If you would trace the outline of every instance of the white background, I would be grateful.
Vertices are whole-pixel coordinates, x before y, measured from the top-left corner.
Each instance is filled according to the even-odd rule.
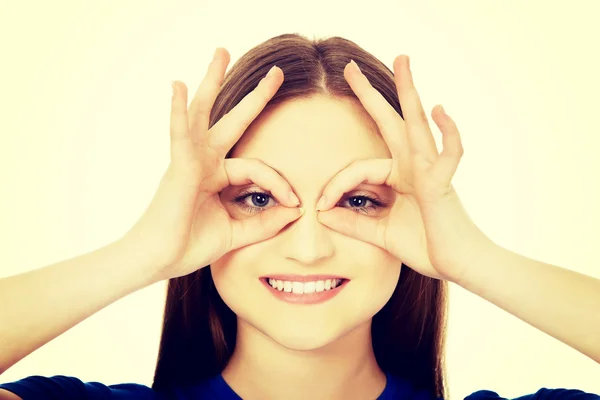
[[[169,161],[169,120],[172,79],[183,80],[194,94],[216,47],[228,48],[233,63],[247,50],[270,37],[285,33],[300,33],[310,37],[342,36],[355,42],[390,66],[397,54],[409,54],[415,82],[428,115],[435,104],[442,104],[460,128],[465,152],[453,183],[475,223],[495,242],[520,254],[600,278],[598,255],[600,216],[598,113],[600,85],[598,1],[483,1],[479,0],[427,1],[215,1],[5,1],[0,1],[0,276],[10,276],[91,251],[119,238],[137,220],[149,202]],[[447,364],[450,393],[453,400],[480,389],[493,390],[508,398],[547,388],[565,387],[600,393],[600,364],[460,287],[451,285]],[[166,282],[158,283],[112,304],[20,361],[0,377],[2,383],[33,375],[69,375],[106,384],[135,382],[151,386],[158,348]],[[431,125],[441,150],[441,137],[432,119]]]

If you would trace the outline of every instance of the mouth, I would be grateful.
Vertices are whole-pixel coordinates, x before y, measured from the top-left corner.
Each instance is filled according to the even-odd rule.
[[[344,278],[335,278],[313,281],[284,281],[267,277],[258,278],[271,294],[278,299],[289,303],[300,304],[316,304],[324,302],[334,297],[342,291],[348,284],[351,280]]]
[[[288,276],[284,276],[268,277],[266,276],[259,279],[274,289],[283,292],[298,294],[306,294],[323,292],[334,289],[346,283],[349,279],[338,277],[331,277],[316,279],[309,277],[301,277],[284,279]]]

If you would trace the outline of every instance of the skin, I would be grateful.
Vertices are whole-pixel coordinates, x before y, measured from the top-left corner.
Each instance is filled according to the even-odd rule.
[[[384,389],[387,379],[375,361],[370,333],[372,317],[389,301],[400,275],[401,261],[380,247],[343,235],[317,221],[316,205],[328,182],[337,174],[355,160],[375,158],[391,158],[390,153],[374,122],[357,100],[348,98],[340,99],[319,95],[308,99],[295,99],[266,110],[253,122],[237,144],[232,154],[232,158],[257,158],[278,171],[289,183],[306,211],[300,218],[287,225],[275,237],[230,252],[211,265],[211,270],[216,287],[224,302],[236,313],[238,322],[237,343],[231,361],[222,373],[225,380],[243,398],[279,398],[285,392],[286,398],[323,399],[376,398]],[[274,299],[258,278],[272,273],[321,274],[337,274],[351,280],[338,296],[324,303],[315,305],[294,305]],[[336,200],[338,206],[374,219],[387,217],[396,197],[395,191],[385,185],[359,184]],[[232,202],[246,189],[263,190],[254,183],[242,186],[228,186],[220,195],[221,201],[232,218],[243,219],[257,215]],[[272,207],[283,207],[275,197],[259,198],[254,195],[243,200],[246,205],[261,210]],[[356,196],[365,194],[379,199],[387,204],[377,209],[359,210],[357,204],[369,207],[373,202],[361,203]]]

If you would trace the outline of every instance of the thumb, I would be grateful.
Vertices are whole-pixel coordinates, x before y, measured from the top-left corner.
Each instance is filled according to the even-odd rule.
[[[256,216],[242,220],[232,220],[232,243],[230,251],[255,243],[268,239],[274,236],[284,227],[301,216],[304,211],[302,208],[278,207],[272,207]]]
[[[384,248],[385,231],[382,226],[377,220],[347,209],[336,208],[326,211],[319,211],[317,215],[317,220],[324,225],[346,236]]]

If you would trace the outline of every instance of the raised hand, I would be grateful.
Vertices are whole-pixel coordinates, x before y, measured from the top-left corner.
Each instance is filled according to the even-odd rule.
[[[148,208],[134,226],[126,233],[124,240],[133,242],[140,252],[144,252],[160,266],[160,271],[148,271],[163,279],[183,276],[211,263],[232,250],[273,237],[278,231],[301,215],[301,210],[296,207],[299,203],[287,181],[276,172],[263,163],[255,159],[224,159],[228,152],[277,91],[283,81],[283,72],[275,66],[260,82],[255,90],[249,94],[233,109],[208,130],[209,116],[218,93],[230,58],[227,50],[219,48],[188,110],[187,105],[187,87],[181,81],[174,82],[174,93],[172,99],[170,130],[170,147],[171,161]],[[242,185],[254,183],[271,192],[285,207],[274,207],[251,218],[240,220],[232,219],[221,203],[219,192],[229,185]]]
[[[443,135],[443,151],[439,154],[418,94],[414,85],[407,56],[399,56],[394,61],[395,80],[404,120],[377,90],[372,87],[355,62],[348,63],[344,71],[345,78],[364,107],[376,123],[392,155],[391,159],[358,160],[341,171],[328,184],[322,193],[326,200],[319,208],[318,220],[325,225],[343,234],[383,248],[414,270],[424,275],[438,279],[455,280],[462,276],[464,267],[474,257],[478,257],[488,240],[470,219],[450,182],[464,153],[459,132],[451,118],[444,113],[442,107],[433,110],[431,115]],[[362,183],[390,186],[396,193],[396,200],[387,216],[377,219],[343,208],[333,208],[340,197]]]

